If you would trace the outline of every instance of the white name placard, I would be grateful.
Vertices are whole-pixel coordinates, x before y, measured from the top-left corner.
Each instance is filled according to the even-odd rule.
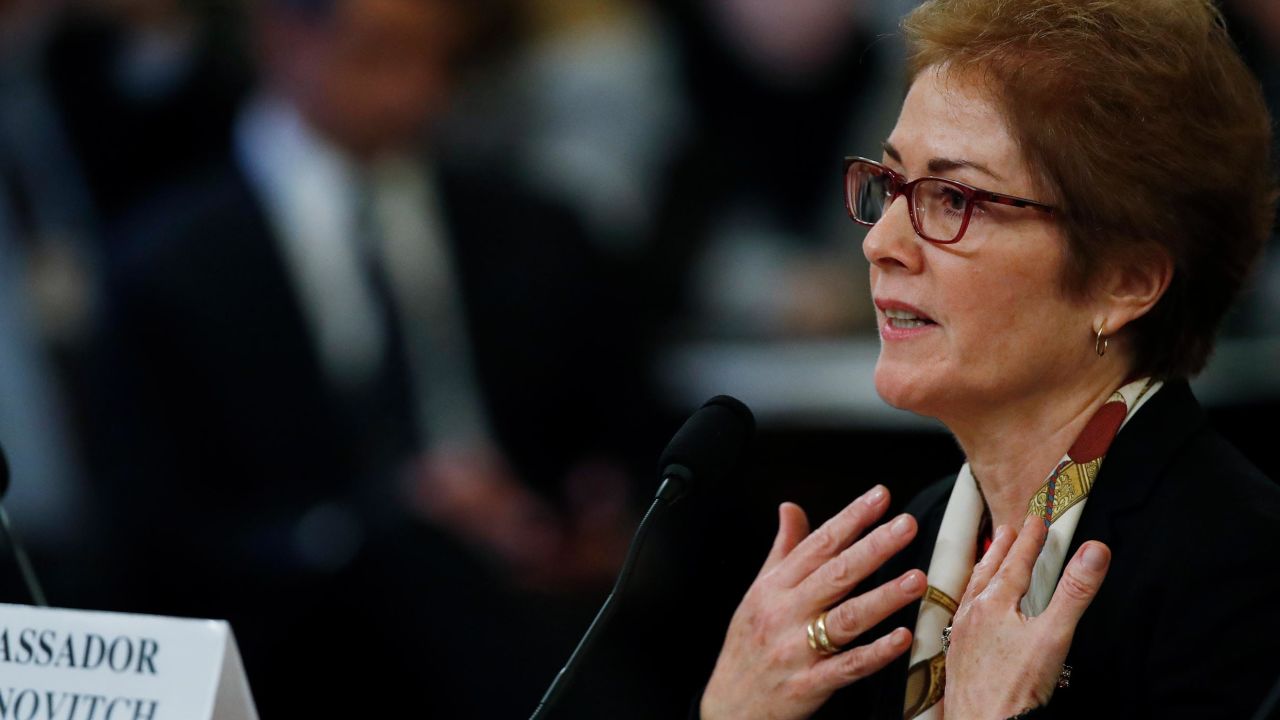
[[[233,633],[227,622],[0,604],[0,720],[258,720]]]

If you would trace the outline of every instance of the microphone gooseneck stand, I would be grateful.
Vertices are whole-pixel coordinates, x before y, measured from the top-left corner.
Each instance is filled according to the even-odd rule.
[[[579,658],[583,656],[594,642],[600,631],[616,611],[617,601],[631,576],[643,542],[650,526],[650,521],[659,507],[665,503],[660,490],[659,496],[655,497],[637,527],[627,554],[611,591],[570,656],[545,693],[530,720],[541,720],[558,699],[562,692],[570,685],[577,670]]]
[[[35,605],[41,607],[48,607],[42,588],[37,579],[27,554],[13,531],[4,507],[0,503],[0,533],[12,551],[26,587]],[[8,463],[2,449],[0,449],[0,501],[2,501],[9,487],[10,481],[10,475]]]
[[[35,574],[29,558],[23,547],[12,530],[7,514],[2,504],[0,504],[0,534],[3,534],[5,542],[10,546],[27,589],[35,606],[48,607],[43,590]]]
[[[754,419],[749,409],[736,399],[726,396],[716,396],[707,402],[685,422],[666,447],[659,462],[662,481],[654,498],[638,525],[624,561],[611,591],[562,669],[558,672],[529,720],[543,720],[569,686],[583,658],[615,611],[624,589],[632,574],[646,535],[659,509],[674,504],[697,483],[712,482],[725,474],[739,461],[755,427]]]

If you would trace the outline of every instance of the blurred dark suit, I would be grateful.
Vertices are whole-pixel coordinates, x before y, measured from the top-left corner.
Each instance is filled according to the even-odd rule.
[[[237,629],[264,712],[298,713],[300,699],[323,684],[323,665],[373,657],[383,664],[360,664],[373,687],[385,686],[398,671],[447,686],[449,657],[434,657],[431,647],[391,648],[397,642],[413,644],[432,631],[447,639],[470,632],[473,644],[485,637],[456,611],[487,612],[488,582],[452,539],[411,519],[398,492],[396,453],[408,459],[414,451],[404,358],[386,368],[393,390],[372,434],[326,378],[268,218],[242,172],[225,166],[164,199],[145,223],[130,230],[129,251],[112,275],[111,368],[100,455],[111,470],[107,492],[129,574],[120,603],[126,609],[230,618]],[[640,384],[634,380],[643,360],[624,341],[632,327],[617,311],[620,288],[593,259],[573,218],[502,182],[483,182],[444,169],[437,180],[479,382],[495,438],[520,477],[554,502],[559,482],[575,461],[598,454],[627,457],[627,428],[634,427]],[[418,618],[386,618],[387,607],[409,610],[416,601]],[[352,692],[352,710],[371,710],[370,699]],[[398,634],[398,621],[417,623],[416,633]],[[324,696],[316,707],[333,712],[337,698]],[[369,435],[381,436],[385,447],[370,449]],[[414,583],[397,584],[397,576],[417,574]],[[418,667],[391,667],[413,657]]]

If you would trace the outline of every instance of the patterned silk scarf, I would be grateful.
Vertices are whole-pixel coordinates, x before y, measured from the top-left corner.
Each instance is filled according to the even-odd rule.
[[[942,717],[945,674],[945,660],[941,650],[941,633],[953,618],[975,562],[979,530],[986,505],[967,462],[961,468],[945,511],[928,570],[929,584],[917,619],[906,688],[904,718],[932,720]],[[1104,457],[1118,431],[1163,384],[1145,377],[1119,388],[1097,412],[1030,501],[1027,513],[1041,517],[1050,531],[1033,571],[1030,588],[1021,601],[1021,611],[1028,616],[1036,616],[1048,607],[1065,559],[1065,554]]]

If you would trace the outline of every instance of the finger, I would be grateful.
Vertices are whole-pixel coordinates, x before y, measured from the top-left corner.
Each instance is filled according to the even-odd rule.
[[[878,519],[887,508],[889,496],[888,490],[881,485],[877,485],[846,507],[803,540],[788,556],[787,561],[778,567],[779,578],[788,588],[797,585],[825,562],[849,546],[857,536]]]
[[[995,530],[992,543],[974,569],[964,595],[966,597],[975,597],[985,589],[1003,562],[1008,552],[1017,537],[1017,531],[1005,525],[1002,525]]]
[[[1065,569],[1045,613],[1053,617],[1053,625],[1074,631],[1076,624],[1099,590],[1109,567],[1111,556],[1109,548],[1103,543],[1092,541],[1082,545]]]
[[[830,687],[838,688],[871,675],[886,666],[911,646],[912,632],[901,627],[871,643],[842,652],[814,666],[813,670],[817,675],[819,684]]]
[[[903,548],[915,537],[917,526],[915,519],[907,514],[902,514],[889,523],[883,524],[826,563],[802,581],[798,589],[802,596],[810,599],[813,605],[825,607],[844,597],[856,586]]]
[[[1025,594],[1029,586],[1033,569],[1047,534],[1043,519],[1037,516],[1028,516],[1010,550],[988,587],[1003,595],[1006,599],[1012,598],[1015,603]]]
[[[893,613],[917,599],[924,593],[926,586],[925,574],[919,570],[912,570],[893,580],[885,583],[871,591],[846,601],[829,611],[825,623],[828,637],[836,646],[844,646],[881,622]]]
[[[810,527],[804,510],[794,503],[784,502],[779,507],[779,528],[770,552],[759,574],[764,575],[774,567],[792,551],[810,532]]]

